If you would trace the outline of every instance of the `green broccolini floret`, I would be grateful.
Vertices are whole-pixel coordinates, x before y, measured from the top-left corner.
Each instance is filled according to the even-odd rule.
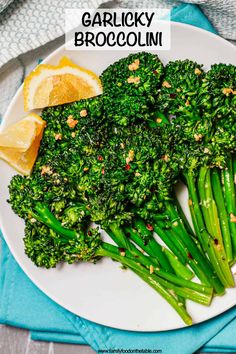
[[[203,71],[202,66],[195,62],[185,59],[187,60],[181,60],[171,61],[166,65],[164,74],[162,78],[161,89],[157,99],[158,109],[172,119],[173,118],[182,116],[186,116],[194,120],[199,118],[200,114],[200,109],[201,98],[199,95],[199,89],[201,88],[202,82],[205,76],[205,72]]]
[[[221,152],[221,154],[228,154],[236,151],[236,66],[228,64],[214,64],[208,72],[202,86],[202,94],[205,98],[202,109],[203,111],[203,115],[209,120],[214,121],[214,134],[212,134],[212,145],[215,151]]]
[[[88,228],[89,220],[87,216],[87,212],[84,205],[80,204],[68,206],[60,202],[60,208],[58,210],[54,201],[52,204],[43,202],[43,198],[35,198],[31,184],[30,179],[20,176],[15,176],[12,180],[10,186],[10,202],[15,212],[26,220],[26,224],[24,241],[26,254],[37,266],[43,266],[47,268],[55,267],[59,261],[64,261],[71,263],[81,260],[91,261],[96,259],[95,252],[101,241],[100,234],[94,229]],[[54,215],[51,213],[50,209],[54,210],[58,213]],[[73,227],[73,231],[68,230],[64,227]]]
[[[213,66],[211,70],[206,74],[202,69],[203,66],[189,60],[178,60],[167,64],[160,92],[158,99],[159,107],[169,118],[171,123],[174,127],[176,140],[176,158],[179,159],[180,167],[184,170],[188,170],[197,173],[199,167],[203,165],[223,167],[226,163],[227,149],[222,149],[224,142],[226,147],[228,139],[228,145],[232,144],[233,135],[228,132],[222,134],[222,127],[228,123],[215,122],[216,116],[212,108],[216,103],[215,97],[219,98],[219,91],[224,97],[223,92],[225,85],[226,77],[228,77],[228,84],[233,79],[229,79],[232,74],[232,68],[222,64]],[[219,105],[222,110],[223,102],[219,100]],[[222,72],[222,79],[219,78],[219,72]],[[217,81],[214,85],[213,78]]]
[[[61,106],[45,109],[42,115],[47,122],[38,157],[32,175],[28,178],[20,176],[14,176],[9,187],[10,197],[9,201],[14,211],[26,220],[26,231],[24,240],[27,254],[38,266],[52,267],[62,260],[70,263],[77,260],[93,258],[88,246],[88,256],[86,256],[86,247],[81,251],[82,257],[72,252],[75,246],[71,242],[65,251],[65,245],[61,248],[61,239],[54,229],[40,219],[35,208],[41,205],[46,206],[47,212],[55,214],[55,224],[60,222],[67,227],[71,227],[80,234],[84,233],[90,219],[85,200],[84,190],[89,191],[92,187],[85,177],[85,184],[82,189],[80,184],[86,174],[87,158],[96,151],[98,146],[106,137],[106,126],[103,122],[102,109],[102,104],[99,97]]]
[[[131,125],[128,127],[116,127],[112,130],[107,144],[100,152],[99,158],[96,159],[87,173],[90,181],[96,181],[94,188],[95,193],[92,198],[91,207],[91,213],[93,221],[98,221],[99,210],[103,210],[103,221],[100,214],[99,222],[104,223],[108,223],[118,219],[125,221],[123,217],[127,216],[128,221],[130,218],[130,210],[135,207],[140,207],[143,212],[147,205],[148,210],[154,204],[148,202],[154,199],[156,203],[155,210],[161,205],[163,201],[169,198],[170,192],[177,179],[179,169],[177,164],[171,161],[171,157],[169,151],[173,140],[168,127],[165,128],[165,132],[157,126],[154,128],[149,128],[145,122],[136,125]],[[96,199],[100,206],[97,208]]]
[[[55,148],[55,153],[59,153],[66,152],[68,143],[70,147],[84,149],[80,152],[88,155],[92,149],[98,147],[96,146],[106,140],[106,124],[103,112],[103,106],[102,97],[98,95],[98,97],[60,106],[50,107],[43,110],[42,117],[47,123],[48,126],[45,130],[43,139],[40,148],[41,155],[46,156],[44,155],[51,152],[53,154]],[[51,151],[48,153],[48,145],[50,145]]]
[[[212,124],[211,120],[203,118],[201,108],[204,101],[205,97],[201,95],[202,86],[206,75],[200,64],[189,60],[177,60],[169,62],[166,66],[164,75],[162,79],[162,86],[157,101],[159,110],[166,115],[173,127],[175,138],[175,150],[174,157],[179,163],[179,168],[196,171],[199,166],[212,158],[210,150],[207,145],[212,133]]]
[[[147,101],[146,96],[142,96],[120,95],[118,99],[114,99],[113,97],[108,95],[103,95],[103,101],[105,114],[108,120],[115,122],[119,125],[127,126],[135,122],[141,122],[144,120],[148,120],[150,116],[150,106],[152,107]]]
[[[158,93],[158,87],[161,77],[163,74],[163,65],[157,55],[144,52],[140,53],[132,54],[125,58],[123,58],[111,65],[102,73],[101,78],[104,93],[103,97],[105,114],[109,120],[115,121],[118,125],[127,125],[136,121],[142,121],[149,118],[150,112],[154,110],[156,100]]]
[[[121,59],[111,65],[102,73],[101,77],[103,88],[103,92],[111,97],[118,97],[121,95],[140,96],[144,95],[149,101],[154,101],[157,95],[158,85],[164,70],[163,65],[157,55],[145,52],[131,54],[127,57]]]
[[[207,73],[204,80],[203,80],[201,92],[204,98],[202,105],[204,112],[210,119],[215,118],[219,119],[229,117],[235,118],[236,114],[236,67],[231,64],[221,64],[213,64],[210,69]]]
[[[37,220],[32,218],[32,221],[29,220],[25,222],[25,234],[23,239],[25,248],[25,253],[31,260],[34,264],[40,267],[51,268],[56,267],[58,263],[64,260],[64,255],[63,246],[55,242],[56,233],[49,228],[41,223],[37,222]]]

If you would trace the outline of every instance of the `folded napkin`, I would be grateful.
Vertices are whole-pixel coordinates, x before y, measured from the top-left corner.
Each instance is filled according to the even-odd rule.
[[[61,307],[51,300],[35,286],[25,274],[16,262],[10,252],[4,240],[2,238],[2,244],[0,270],[1,274],[0,281],[1,294],[0,299],[0,322],[6,324],[29,329],[33,339],[42,340],[81,344],[88,343],[94,350],[123,349],[158,349],[167,354],[187,354],[192,353],[207,343],[205,350],[217,350],[221,349],[235,351],[236,347],[236,342],[234,334],[236,326],[236,308],[233,309],[213,319],[198,325],[183,329],[163,332],[156,332],[148,333],[123,331],[100,325],[89,321],[75,315]]]
[[[95,350],[124,349],[162,350],[164,354],[187,354],[192,353],[201,348],[202,351],[214,352],[218,351],[223,352],[236,352],[236,338],[235,334],[236,326],[236,307],[213,319],[198,325],[183,329],[163,332],[154,332],[150,333],[123,331],[104,326],[91,322],[73,314],[60,306],[54,302],[38,289],[25,274],[16,262],[10,252],[3,237],[1,241],[0,262],[0,323],[16,326],[29,329],[33,339],[82,344],[87,343]],[[202,13],[197,6],[191,5],[183,5],[172,10],[172,20],[186,23],[196,25],[213,32],[216,32],[207,19]]]

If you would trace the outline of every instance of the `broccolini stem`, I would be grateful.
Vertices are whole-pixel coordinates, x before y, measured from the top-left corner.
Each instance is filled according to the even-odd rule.
[[[218,272],[221,274],[219,262],[214,250],[215,246],[213,240],[207,231],[205,225],[201,210],[199,204],[198,196],[195,183],[195,179],[192,173],[185,173],[186,182],[188,187],[189,195],[189,204],[195,230],[195,231],[204,250],[208,255],[215,272],[212,272],[211,277],[211,282],[217,294],[220,295],[224,294],[224,288],[221,282],[218,277]]]
[[[210,200],[207,200],[206,194],[206,190],[205,190],[207,186],[205,182],[206,180],[206,175],[208,170],[208,166],[204,166],[200,168],[198,180],[198,188],[200,200],[200,204],[204,221],[205,224],[208,232],[211,237],[214,237],[214,231],[213,226],[211,220],[211,215],[209,211],[209,206]]]
[[[152,277],[137,270],[133,270],[139,277],[145,281],[147,281],[148,278],[149,284],[154,290],[158,291],[160,295],[162,295],[165,299],[176,311],[187,325],[191,325],[192,324],[192,320],[185,307],[183,303],[180,303],[176,297],[172,295],[168,289],[166,289]]]
[[[211,301],[212,295],[212,289],[205,287],[203,291],[199,292],[198,284],[180,279],[181,283],[182,282],[192,283],[192,286],[196,286],[198,289],[197,291],[189,288],[182,287],[182,288],[164,279],[158,275],[153,273],[151,274],[149,270],[148,270],[138,263],[133,259],[125,256],[121,256],[117,247],[107,243],[103,243],[102,248],[107,252],[111,252],[109,257],[113,259],[118,261],[129,268],[135,269],[142,272],[147,275],[149,279],[152,279],[156,281],[167,289],[173,290],[176,294],[181,296],[185,298],[208,306]],[[172,280],[174,277],[176,282],[178,278],[176,276],[172,276]],[[101,251],[99,249],[98,253],[99,257],[101,255]]]
[[[219,172],[215,167],[212,172],[211,176],[212,184],[213,191],[219,216],[223,239],[224,244],[228,262],[231,262],[233,259],[233,252],[231,239],[229,223],[223,194],[222,189]]]
[[[213,289],[205,286],[201,284],[198,284],[182,278],[173,274],[171,274],[157,267],[156,266],[152,261],[153,259],[150,257],[146,256],[140,251],[131,243],[130,243],[128,249],[122,249],[123,253],[123,256],[128,257],[128,258],[140,263],[150,271],[153,272],[162,278],[173,283],[173,284],[181,286],[203,293],[210,295],[212,295]],[[118,242],[118,246],[122,246],[123,244]],[[115,235],[110,233],[111,237]]]
[[[212,294],[213,292],[210,294],[206,294],[182,287],[178,287],[178,286],[172,284],[166,280],[162,279],[163,278],[158,278],[159,283],[168,289],[172,290],[178,295],[185,298],[190,300],[201,304],[207,306],[209,306],[211,302],[212,298]],[[152,277],[155,279],[156,277],[156,275]]]
[[[204,255],[201,244],[200,244],[198,239],[195,234],[191,233],[188,233],[187,228],[186,230],[185,224],[178,211],[178,208],[175,200],[174,204],[173,202],[168,202],[169,213],[170,215],[170,209],[171,211],[172,216],[168,215],[168,217],[170,220],[171,227],[175,234],[179,235],[177,234],[187,233],[189,236],[193,241],[198,248],[200,253]],[[181,243],[181,241],[179,241],[180,246],[183,250],[184,253],[188,252],[188,248]],[[179,237],[177,237],[177,242],[179,239]]]
[[[141,265],[126,257],[123,257],[117,254],[115,256],[116,251],[116,247],[109,244],[103,243],[103,247],[99,249],[97,253],[98,256],[105,256],[116,260],[128,268],[132,270],[137,274],[147,283],[152,287],[165,298],[168,302],[179,314],[184,321],[189,324],[192,322],[182,303],[179,303],[177,299],[174,294],[175,293],[186,298],[193,299],[193,300],[205,305],[209,305],[211,299],[211,295],[201,293],[188,289],[178,287],[161,278],[156,275],[151,274],[144,268]],[[172,296],[172,292],[174,292]]]
[[[236,184],[236,156],[234,155],[232,155],[233,165],[233,179],[235,186]]]
[[[228,264],[226,255],[223,243],[222,237],[218,215],[215,201],[213,197],[209,167],[204,166],[200,168],[198,186],[201,204],[206,225],[209,233],[214,239],[211,238],[215,245],[213,249],[220,265],[217,270],[216,269],[219,278],[224,286],[228,287],[234,286],[234,283],[231,271]]]
[[[144,249],[144,246],[146,249],[148,254],[153,257],[156,257],[162,268],[168,272],[173,273],[173,270],[167,258],[158,242],[154,239],[153,234],[150,230],[147,229],[147,225],[145,223],[142,219],[138,218],[139,219],[135,219],[134,224],[138,232],[139,233],[135,236],[133,231],[131,237],[132,238],[133,237],[137,240],[140,236],[140,242],[139,246]],[[147,238],[147,242],[146,244],[142,241]],[[141,242],[143,244],[140,246]]]
[[[125,234],[121,228],[118,224],[114,222],[109,224],[109,229],[111,230],[111,234],[108,229],[107,231],[109,235],[110,234],[113,239],[115,243],[121,247],[128,249],[130,249],[130,243]]]
[[[163,251],[167,257],[175,272],[175,274],[181,277],[186,280],[190,280],[194,277],[194,273],[186,266],[181,263],[178,259],[171,251],[164,247],[163,246]]]
[[[185,249],[183,245],[181,245],[178,241],[177,243],[178,237],[178,235],[171,230],[165,231],[157,224],[154,224],[154,228],[155,232],[159,235],[162,240],[178,259],[183,265],[189,264],[191,268],[199,279],[203,283],[209,286],[211,285],[211,284],[205,274],[205,272],[195,261]],[[176,246],[178,243],[178,247]]]
[[[225,202],[228,214],[230,228],[232,240],[232,242],[234,250],[234,256],[236,256],[236,224],[235,220],[236,216],[236,201],[235,184],[234,177],[235,179],[233,168],[233,164],[232,157],[227,158],[227,168],[222,171],[224,186],[224,190]],[[234,164],[236,164],[235,161]]]
[[[29,213],[37,220],[43,223],[49,227],[62,236],[66,237],[67,241],[69,239],[73,239],[78,236],[76,231],[67,229],[68,228],[64,228],[61,224],[51,212],[48,207],[45,204],[37,202],[35,206],[35,211],[38,213],[35,213],[31,211]]]
[[[209,208],[211,216],[210,220],[213,221],[213,228],[215,231],[215,235],[217,235],[219,241],[218,246],[220,245],[220,247],[217,247],[217,251],[219,248],[219,258],[223,261],[221,262],[222,266],[222,270],[224,274],[226,281],[226,285],[227,283],[229,287],[234,287],[234,281],[232,273],[228,263],[224,245],[222,235],[218,213],[216,203],[214,199],[212,189],[211,182],[210,169],[209,169],[206,175],[206,188],[206,196],[210,201],[210,208]],[[214,242],[215,244],[215,239]]]
[[[209,283],[210,284],[214,287],[215,287],[214,283],[218,284],[219,282],[217,278],[215,282],[215,277],[214,272],[205,255],[202,254],[199,250],[195,243],[192,239],[182,227],[182,232],[178,233],[179,236],[184,246],[188,249],[190,258],[193,258],[198,265],[205,273],[205,275]],[[170,203],[166,203],[166,208],[169,213],[170,217],[172,220],[176,219],[176,212],[172,205]],[[174,223],[176,228],[180,225],[178,220]]]
[[[192,271],[179,261],[177,257],[167,249],[163,246],[163,247],[160,246],[162,251],[166,256],[169,261],[169,262],[172,267],[175,274],[183,278],[184,279],[188,280],[192,279],[193,275]],[[126,226],[125,231],[128,237],[142,249],[148,254],[151,256],[153,256],[152,259],[156,259],[157,255],[155,256],[152,250],[150,250],[148,246],[149,245],[145,246],[143,241],[138,233],[138,231],[131,227],[127,227]],[[166,271],[168,272],[169,271],[162,266],[161,268]],[[173,273],[172,271],[169,273]]]
[[[123,252],[123,257],[127,257],[132,260],[141,264],[150,272],[156,274],[162,278],[176,285],[180,286],[197,291],[198,292],[210,295],[212,295],[213,291],[213,289],[204,285],[200,284],[187,280],[184,279],[176,275],[172,274],[169,273],[163,270],[158,267],[152,262],[152,258],[148,256],[146,256],[133,245],[134,249],[135,247],[135,252],[134,252],[132,247],[129,248],[131,249],[122,249]],[[121,254],[122,252],[120,252],[120,256]],[[119,247],[118,250],[120,251]]]
[[[125,226],[124,229],[126,236],[129,238],[145,252],[154,260],[158,266],[162,266],[161,265],[158,258],[159,257],[153,256],[150,254],[150,250],[148,246],[149,245],[145,245],[137,230],[136,230],[130,226]],[[165,269],[163,266],[161,267],[164,269]]]
[[[160,266],[158,262],[155,258],[149,256],[147,261],[147,257],[139,250],[136,247],[132,242],[125,240],[125,243],[123,239],[117,238],[115,234],[110,230],[106,232],[108,233],[108,234],[117,245],[120,249],[120,250],[124,250],[124,253],[128,252],[130,256],[130,257],[139,262],[145,266],[149,267],[148,268],[152,265],[153,266],[158,267]],[[126,245],[127,248],[125,248],[125,244]]]
[[[213,288],[208,287],[202,284],[199,284],[192,281],[186,280],[175,275],[171,274],[168,273],[160,269],[154,269],[154,273],[161,277],[162,278],[173,283],[173,284],[184,287],[190,289],[194,290],[201,293],[207,294],[212,296],[213,292]]]
[[[155,222],[153,226],[155,231],[157,234],[170,250],[174,253],[181,263],[185,265],[186,263],[184,255],[182,251],[182,249],[179,249],[179,245],[175,242],[175,237],[173,237],[173,234],[169,231],[171,230],[163,230],[160,223]]]
[[[188,233],[189,234],[194,237],[195,236],[191,226],[190,225],[182,208],[177,198],[175,198],[175,205],[176,203],[178,213],[181,219],[182,220],[186,230]]]

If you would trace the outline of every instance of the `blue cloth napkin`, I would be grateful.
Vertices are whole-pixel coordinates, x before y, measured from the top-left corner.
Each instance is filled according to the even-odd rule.
[[[236,345],[236,340],[234,335],[236,324],[236,307],[220,316],[199,325],[179,330],[160,332],[147,333],[123,331],[93,323],[75,315],[61,307],[51,300],[34,285],[25,274],[16,262],[10,252],[4,240],[2,238],[2,244],[0,270],[1,275],[0,280],[0,287],[1,291],[0,302],[0,322],[6,324],[29,329],[31,331],[33,339],[81,344],[89,343],[96,351],[100,350],[119,349],[150,349],[161,350],[166,354],[187,354],[192,353],[207,343],[206,350],[216,350],[221,349],[235,351]]]
[[[175,7],[171,10],[171,21],[183,23],[198,27],[211,32],[217,34],[216,30],[206,17],[201,10],[197,5],[189,4],[182,4],[181,6]]]
[[[2,237],[1,241],[0,262],[0,323],[16,326],[29,329],[33,339],[71,343],[83,344],[88,343],[95,351],[102,350],[117,349],[162,350],[162,353],[169,354],[187,354],[192,353],[201,348],[202,351],[211,352],[236,352],[236,338],[235,334],[236,324],[236,307],[226,312],[222,315],[198,325],[183,329],[163,332],[156,332],[148,333],[123,331],[100,325],[89,321],[75,315],[58,305],[49,298],[36,287],[25,274],[14,259]],[[215,30],[197,6],[185,4],[172,10],[172,20],[195,25],[215,33]]]

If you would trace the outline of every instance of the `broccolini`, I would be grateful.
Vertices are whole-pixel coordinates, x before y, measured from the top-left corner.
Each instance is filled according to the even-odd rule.
[[[236,244],[235,221],[231,222],[236,214],[233,179],[235,146],[235,66],[222,64],[214,65],[208,73],[204,72],[201,65],[189,60],[170,62],[165,68],[157,56],[143,52],[130,55],[109,66],[102,74],[103,95],[94,98],[45,109],[41,116],[47,123],[38,156],[31,177],[14,176],[9,186],[10,196],[9,200],[13,209],[26,223],[24,240],[26,253],[37,266],[54,267],[60,262],[74,263],[80,261],[96,262],[103,256],[112,258],[131,270],[162,295],[175,309],[187,324],[191,324],[191,319],[185,308],[185,300],[189,299],[207,305],[211,302],[213,293],[224,294],[224,288],[234,285],[229,263],[234,259]],[[189,194],[189,205],[194,227],[193,231],[175,197],[174,188],[180,177],[187,183]],[[103,242],[98,229],[92,226],[93,221],[108,233],[117,246]],[[162,245],[153,237],[154,230],[162,240]],[[198,277],[201,284],[190,281],[194,274]],[[225,182],[225,189],[221,184],[221,173]]]

